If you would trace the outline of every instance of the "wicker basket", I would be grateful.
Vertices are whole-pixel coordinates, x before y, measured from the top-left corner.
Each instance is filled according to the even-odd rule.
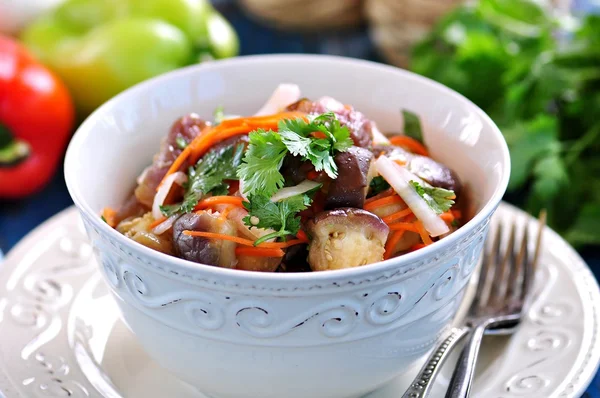
[[[250,16],[282,29],[291,30],[315,30],[331,29],[356,25],[360,24],[363,19],[363,0],[240,0],[241,5]]]
[[[366,0],[365,5],[366,16],[370,24],[369,31],[373,41],[388,62],[401,67],[408,67],[410,51],[413,44],[425,36],[437,20],[464,0]]]

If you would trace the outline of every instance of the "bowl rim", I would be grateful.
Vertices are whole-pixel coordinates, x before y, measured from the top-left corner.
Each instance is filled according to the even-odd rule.
[[[229,282],[260,283],[281,282],[286,284],[295,282],[302,283],[309,282],[315,285],[334,282],[340,279],[355,278],[375,273],[381,273],[392,270],[396,271],[406,267],[458,243],[466,237],[491,214],[495,211],[505,192],[509,181],[511,166],[508,146],[500,130],[490,117],[480,108],[464,96],[446,86],[418,74],[392,66],[376,62],[333,55],[309,54],[271,54],[267,55],[249,55],[187,66],[152,78],[131,87],[107,101],[86,118],[73,135],[67,150],[64,163],[64,174],[68,191],[75,204],[87,217],[101,233],[107,235],[126,247],[128,246],[157,263],[166,263],[189,274],[203,274],[207,277],[221,277]],[[118,103],[152,86],[161,84],[170,80],[233,64],[264,63],[275,63],[283,62],[319,62],[333,64],[340,64],[400,74],[423,85],[432,87],[468,107],[485,123],[491,128],[491,132],[499,142],[503,164],[500,183],[496,187],[491,197],[473,218],[456,231],[443,239],[418,251],[364,266],[323,272],[289,273],[260,272],[223,268],[193,262],[156,251],[129,239],[105,223],[84,199],[81,191],[74,181],[76,152],[93,130],[90,126]]]

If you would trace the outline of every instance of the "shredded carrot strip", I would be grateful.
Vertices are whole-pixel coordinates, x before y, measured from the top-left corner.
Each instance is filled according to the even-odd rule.
[[[449,211],[442,213],[440,216],[441,219],[446,222],[450,222],[454,221],[455,218],[452,212],[450,211]]]
[[[257,127],[268,128],[270,123],[275,122],[275,129],[277,126],[277,124],[280,120],[301,118],[306,119],[306,114],[302,112],[293,111],[289,112],[282,112],[275,114],[262,116],[244,117],[232,119],[225,120],[220,123],[219,126],[228,127],[237,126],[244,123]]]
[[[160,218],[156,220],[149,225],[149,229],[152,229],[159,225],[167,219],[167,217],[160,217]]]
[[[419,232],[414,222],[406,223],[408,222],[397,222],[389,225],[390,230],[395,231],[402,230],[414,232],[418,233]]]
[[[402,135],[398,135],[389,139],[391,144],[404,147],[414,153],[425,156],[429,156],[428,150],[425,147],[425,146],[418,141],[408,136]]]
[[[398,243],[401,239],[403,236],[405,232],[405,230],[396,230],[398,231],[394,231],[390,238],[387,241],[385,246],[385,250],[383,258],[386,260],[390,258],[394,254],[394,250]]]
[[[392,222],[405,217],[411,214],[412,214],[412,210],[409,207],[398,212],[394,213],[382,218],[383,221],[387,224],[391,223]]]
[[[195,231],[187,230],[182,232],[187,236],[202,237],[212,239],[218,239],[232,241],[245,246],[254,246],[254,241],[247,239],[229,235],[224,234],[201,231]],[[264,242],[255,247],[273,248],[277,248],[281,249],[289,247],[298,244],[305,243],[299,239],[295,239],[285,242]]]
[[[189,159],[191,164],[195,164],[198,160],[201,157],[213,146],[218,142],[222,141],[234,136],[248,133],[254,129],[244,123],[243,125],[226,129],[215,128],[214,130],[206,134],[198,141],[194,140],[190,145],[192,148],[192,152]]]
[[[419,243],[410,247],[410,251],[415,251],[423,248],[427,246],[427,245],[420,243]]]
[[[245,200],[241,197],[229,196],[215,196],[209,197],[200,201],[196,206],[194,210],[200,210],[204,209],[221,204],[225,204],[234,205],[239,207],[243,207],[242,202]]]
[[[241,245],[249,246],[253,246],[254,242],[248,239],[238,237],[224,234],[207,232],[201,231],[195,231],[187,230],[182,233],[189,236],[209,238],[216,239],[226,240],[235,242]]]
[[[171,166],[161,181],[156,188],[157,192],[164,182],[167,176],[172,174],[179,170],[183,164],[185,162],[192,152],[192,149],[188,144],[185,148],[173,162]]]
[[[264,242],[258,245],[258,247],[264,247],[281,248],[285,248],[293,246],[299,244],[306,243],[300,239],[293,239],[285,242]]]
[[[365,204],[367,204],[379,199],[390,196],[395,194],[395,191],[391,188],[386,190],[385,190],[374,196],[365,200]]]
[[[398,203],[402,203],[404,201],[397,195],[393,195],[391,196],[382,198],[369,203],[365,203],[364,208],[366,210],[371,210],[387,205]]]
[[[451,212],[453,215],[455,219],[460,219],[462,218],[462,214],[460,210],[451,210]]]
[[[105,207],[102,212],[102,216],[110,227],[115,228],[117,224],[116,220],[117,212],[113,209],[109,207]]]
[[[309,241],[309,239],[307,235],[303,230],[299,230],[296,236],[297,238],[298,239],[303,241],[306,243],[310,242]]]
[[[243,256],[264,257],[283,257],[285,254],[283,250],[276,248],[249,247],[237,247],[235,250],[235,254],[238,256]]]
[[[399,159],[395,159],[394,162],[399,165],[401,166],[405,166],[407,163],[408,162]]]
[[[312,134],[315,138],[320,139],[324,139],[328,137],[323,132],[319,131],[315,132],[312,133]]]
[[[425,245],[429,245],[433,243],[433,242],[430,237],[428,232],[425,229],[421,221],[417,221],[413,224],[415,224],[417,231],[421,237],[422,240]]]

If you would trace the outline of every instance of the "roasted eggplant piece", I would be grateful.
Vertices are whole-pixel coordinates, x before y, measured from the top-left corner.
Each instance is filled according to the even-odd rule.
[[[277,270],[280,272],[294,273],[303,272],[310,272],[311,268],[309,264],[307,259],[309,253],[307,244],[298,244],[288,248],[281,264]]]
[[[392,158],[399,159],[407,162],[407,166],[408,170],[433,186],[446,189],[453,190],[457,197],[459,197],[462,189],[462,185],[456,173],[447,167],[429,157],[414,154],[405,150],[399,146],[389,145],[379,145],[373,147],[372,151],[376,158],[384,154]]]
[[[226,235],[237,236],[235,224],[231,221],[221,219],[218,213],[206,212],[185,214],[178,218],[173,225],[173,240],[174,250],[177,256],[194,262],[227,268],[235,268],[237,260],[235,254],[236,243],[231,241],[216,239],[209,239],[201,237],[193,237],[182,233],[186,230],[212,232]]]
[[[353,208],[343,208],[320,213],[313,219],[308,222],[308,231],[313,240],[310,245],[308,260],[313,271],[321,271],[357,267],[383,260],[384,248],[389,232],[389,228],[379,217],[365,210]]]
[[[132,193],[128,198],[121,206],[118,210],[115,217],[115,221],[118,225],[122,221],[126,219],[130,219],[140,217],[149,212],[150,208],[146,206],[139,202],[135,194]]]
[[[310,171],[315,169],[310,161],[304,161],[301,157],[288,155],[285,158],[282,165],[281,172],[284,177],[286,181],[290,182],[295,185],[300,183],[307,179],[307,176]]]
[[[265,257],[247,256],[238,256],[238,262],[235,268],[241,270],[253,271],[260,272],[274,272],[282,262],[281,258],[273,257]]]
[[[138,185],[135,190],[135,194],[139,202],[148,207],[152,206],[156,189],[171,165],[177,157],[181,154],[182,150],[178,142],[183,142],[188,143],[198,136],[207,125],[205,121],[195,114],[189,114],[179,119],[173,124],[167,137],[161,143],[159,152],[154,156],[152,165],[146,168],[138,178]]]
[[[375,172],[373,165],[373,153],[365,148],[355,147],[351,147],[345,152],[339,153],[333,158],[338,168],[338,177],[330,183],[325,205],[325,209],[332,209],[346,207],[362,208],[368,192],[370,181],[373,177]]]
[[[161,235],[157,235],[151,232],[150,225],[155,221],[151,213],[149,212],[140,217],[129,218],[122,221],[117,225],[116,229],[129,238],[143,245],[155,250],[168,254],[173,254],[173,250],[171,238],[168,234]]]

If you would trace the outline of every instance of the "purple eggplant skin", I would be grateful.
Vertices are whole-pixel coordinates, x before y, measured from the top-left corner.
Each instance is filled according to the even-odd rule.
[[[330,182],[325,204],[325,210],[346,207],[359,208],[363,207],[374,172],[373,163],[373,153],[367,149],[353,146],[345,152],[341,152],[335,155],[334,160],[338,169],[338,177]]]
[[[187,260],[199,263],[227,268],[234,268],[237,262],[235,253],[236,243],[231,241],[211,239],[190,236],[183,233],[186,230],[196,231],[213,232],[236,236],[236,229],[234,223],[228,220],[220,220],[218,213],[205,212],[200,214],[194,213],[184,214],[176,220],[173,226],[173,241],[174,251],[177,256]]]

